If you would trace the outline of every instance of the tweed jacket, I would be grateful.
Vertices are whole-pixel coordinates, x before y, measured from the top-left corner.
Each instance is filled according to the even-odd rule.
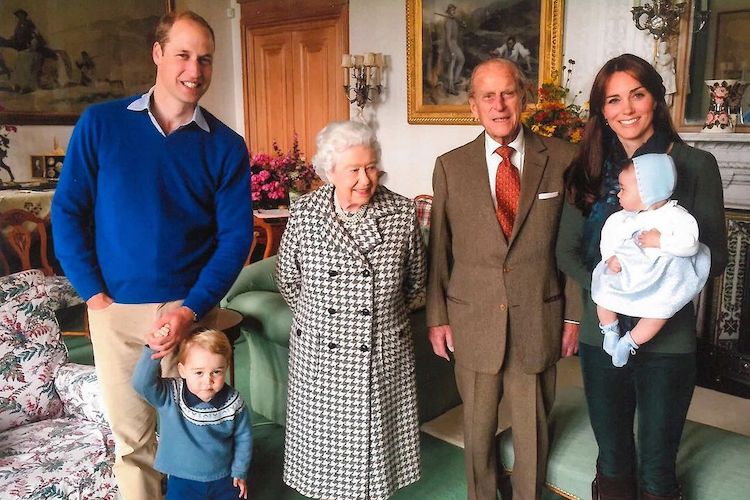
[[[277,263],[277,285],[294,314],[290,342],[289,383],[284,478],[288,484],[306,496],[344,499],[383,498],[419,478],[419,445],[413,346],[409,331],[408,304],[423,293],[425,281],[424,247],[418,227],[414,202],[379,186],[358,229],[350,235],[337,220],[333,205],[334,186],[327,185],[299,199],[292,207],[290,220],[283,235]]]
[[[532,374],[541,372],[560,359],[563,318],[577,320],[580,314],[580,296],[572,281],[566,291],[565,280],[557,268],[555,257],[555,243],[564,195],[563,173],[575,154],[575,147],[564,141],[539,137],[525,128],[525,154],[518,211],[510,238],[506,239],[497,220],[489,184],[484,145],[484,132],[471,142],[437,158],[433,178],[434,192],[429,249],[429,271],[427,295],[427,326],[451,325],[454,337],[456,363],[470,370],[491,374],[497,373],[503,366],[507,338],[510,332],[522,341],[515,342],[525,372]]]

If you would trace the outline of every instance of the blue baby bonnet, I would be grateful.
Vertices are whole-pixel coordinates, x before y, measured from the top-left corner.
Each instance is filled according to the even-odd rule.
[[[660,200],[668,200],[672,194],[676,183],[676,167],[670,155],[664,154],[649,153],[632,158],[635,169],[636,178],[640,195],[644,206],[649,207]]]

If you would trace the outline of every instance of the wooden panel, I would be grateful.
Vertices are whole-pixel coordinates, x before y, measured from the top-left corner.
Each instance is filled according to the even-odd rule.
[[[254,32],[247,37],[250,42],[247,53],[252,54],[249,63],[249,114],[246,118],[246,135],[249,139],[249,146],[252,152],[271,151],[272,142],[275,138],[283,149],[288,147],[287,137],[291,138],[293,133],[293,77],[291,35],[284,32]]]
[[[241,8],[241,17],[243,25],[247,27],[254,27],[271,26],[304,20],[308,21],[316,19],[341,17],[342,10],[348,6],[348,0],[237,0]]]
[[[294,108],[300,112],[294,114],[295,130],[299,135],[301,149],[310,157],[315,153],[315,136],[329,121],[340,118],[336,104],[343,94],[337,76],[340,71],[336,72],[338,54],[336,44],[336,30],[334,22],[326,22],[319,26],[312,26],[308,29],[292,32],[292,45],[294,49],[294,66],[295,70],[294,87]]]
[[[349,119],[349,104],[343,93],[344,78],[340,67],[341,55],[348,52],[348,10],[346,2],[326,2],[337,7],[315,12],[314,17],[300,22],[299,17],[312,2],[300,2],[301,11],[288,12],[284,22],[259,26],[256,20],[247,17],[249,11],[244,7],[261,5],[263,0],[244,3],[241,20],[243,44],[246,136],[252,152],[270,151],[274,138],[283,150],[290,149],[295,131],[299,135],[300,149],[309,160],[314,153],[314,137],[329,121]],[[280,1],[279,8],[289,6],[288,2]],[[330,15],[321,19],[321,12]]]

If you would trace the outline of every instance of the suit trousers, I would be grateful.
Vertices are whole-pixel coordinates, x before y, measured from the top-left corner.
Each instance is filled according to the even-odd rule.
[[[94,354],[96,372],[100,383],[106,415],[115,438],[115,459],[114,471],[121,497],[125,500],[153,500],[162,498],[161,485],[162,474],[152,468],[156,450],[156,411],[134,391],[131,380],[134,368],[143,351],[146,333],[151,330],[154,322],[165,313],[182,305],[180,300],[163,303],[133,304],[114,303],[104,309],[96,310],[88,309],[89,325]],[[173,352],[162,359],[162,373],[164,377],[177,376],[176,357]],[[210,313],[202,322],[210,320],[214,315]]]
[[[695,385],[696,367],[695,353],[677,354],[637,352],[622,369],[614,367],[610,356],[600,347],[581,343],[579,352],[585,391],[592,426],[599,449],[597,463],[602,475],[608,478],[617,479],[635,476],[636,463],[640,463],[639,482],[642,490],[653,495],[662,496],[672,495],[678,487],[675,464],[682,433]],[[636,411],[638,415],[638,452],[640,460],[636,460],[636,449],[633,432]]]
[[[514,500],[530,500],[540,498],[545,476],[549,446],[548,417],[555,396],[556,369],[554,365],[537,374],[524,373],[520,359],[513,355],[512,347],[508,346],[504,364],[499,373],[491,374],[476,372],[457,365],[455,369],[457,384],[463,403],[465,455],[465,467],[469,500],[496,500],[499,473],[496,436],[498,423],[499,404],[503,397],[509,397],[515,461],[511,478]]]

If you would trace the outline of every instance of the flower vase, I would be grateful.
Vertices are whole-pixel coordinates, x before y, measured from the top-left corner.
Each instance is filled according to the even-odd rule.
[[[705,122],[703,127],[702,132],[718,133],[726,133],[733,132],[733,128],[729,113],[729,102],[730,90],[737,81],[735,80],[705,80],[710,96],[710,103]]]
[[[254,208],[261,210],[270,210],[277,209],[281,207],[288,207],[290,202],[290,197],[288,193],[285,197],[277,199],[273,199],[265,197],[260,200],[256,202]]]

